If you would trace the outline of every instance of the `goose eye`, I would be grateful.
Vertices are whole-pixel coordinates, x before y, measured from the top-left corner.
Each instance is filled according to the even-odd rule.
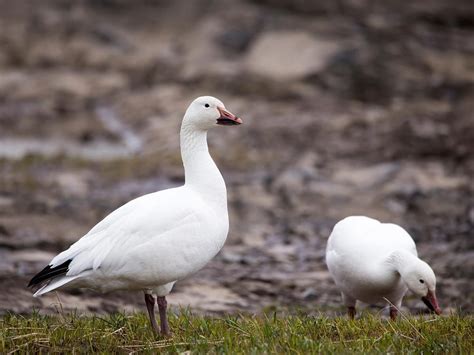
[[[419,280],[420,283],[424,284],[425,281],[422,279]]]
[[[207,108],[211,107],[210,106],[210,105],[206,103],[204,106]]]

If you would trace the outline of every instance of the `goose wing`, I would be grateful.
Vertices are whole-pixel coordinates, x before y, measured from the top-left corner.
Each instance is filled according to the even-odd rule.
[[[30,281],[29,286],[38,285],[60,276],[76,276],[87,270],[95,270],[99,268],[107,257],[112,254],[118,256],[127,254],[131,250],[147,243],[153,238],[158,238],[162,235],[170,235],[169,231],[178,228],[192,228],[192,224],[197,223],[194,205],[199,202],[193,194],[185,193],[182,187],[162,191],[142,196],[127,203],[111,213],[95,226],[83,237],[52,259],[50,263]]]

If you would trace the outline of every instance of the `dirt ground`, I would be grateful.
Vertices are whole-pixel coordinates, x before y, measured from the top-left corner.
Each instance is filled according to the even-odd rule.
[[[348,215],[361,214],[403,225],[416,240],[420,256],[432,266],[438,276],[438,298],[445,311],[470,312],[474,311],[474,7],[471,1],[426,0],[400,4],[396,1],[343,0],[303,1],[276,0],[244,1],[128,1],[124,0],[54,1],[0,0],[0,314],[10,311],[28,313],[35,308],[52,313],[59,305],[55,294],[35,300],[26,285],[33,274],[45,266],[53,256],[83,235],[108,213],[134,197],[183,183],[178,137],[182,113],[193,98],[207,93],[221,98],[229,110],[243,117],[245,125],[213,130],[209,136],[210,150],[227,183],[230,214],[230,234],[224,249],[204,270],[177,284],[168,301],[174,306],[190,306],[194,311],[211,313],[300,308],[330,314],[342,312],[339,296],[324,264],[326,240],[335,222]],[[59,292],[63,308],[95,313],[144,309],[140,293],[96,294],[88,291]],[[415,313],[425,308],[420,301],[408,296],[404,306]]]

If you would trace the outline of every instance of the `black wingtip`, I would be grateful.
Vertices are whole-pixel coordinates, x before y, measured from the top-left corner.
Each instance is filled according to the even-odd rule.
[[[72,260],[71,258],[63,263],[53,268],[49,265],[48,265],[41,271],[32,278],[28,284],[28,287],[32,287],[38,285],[43,282],[47,280],[67,273],[68,269],[69,266]]]

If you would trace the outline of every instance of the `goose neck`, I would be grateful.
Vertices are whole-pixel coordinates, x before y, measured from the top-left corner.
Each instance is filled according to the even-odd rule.
[[[403,250],[396,250],[390,254],[387,260],[389,265],[395,269],[401,276],[403,278],[413,267],[419,260],[417,256],[407,251]]]
[[[205,158],[206,155],[209,155],[207,141],[207,131],[197,129],[193,127],[188,124],[183,123],[181,128],[180,137],[181,154],[183,159],[183,162],[186,166],[186,163],[190,163],[200,158]]]
[[[181,146],[181,152],[185,173],[185,185],[192,188],[201,194],[206,195],[206,200],[210,201],[214,201],[220,205],[226,205],[226,189],[224,181],[221,174],[209,153],[207,141],[207,131],[198,129],[189,124],[183,123],[180,134]]]

